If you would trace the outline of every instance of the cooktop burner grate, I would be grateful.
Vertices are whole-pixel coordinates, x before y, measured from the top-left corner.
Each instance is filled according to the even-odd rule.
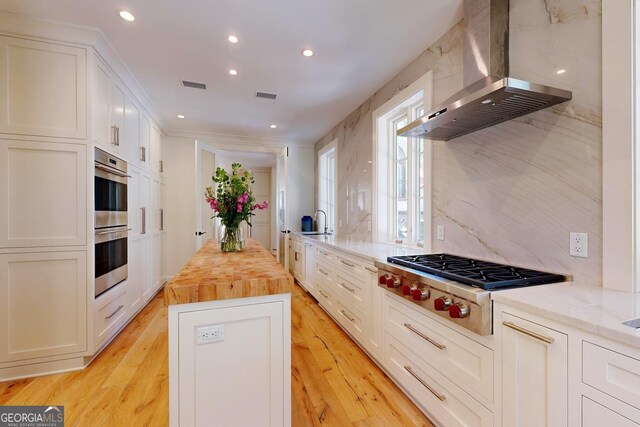
[[[561,275],[511,266],[447,254],[431,254],[427,255],[400,256],[387,258],[388,262],[431,274],[487,290],[492,290],[500,288],[538,285],[565,281],[565,277]]]

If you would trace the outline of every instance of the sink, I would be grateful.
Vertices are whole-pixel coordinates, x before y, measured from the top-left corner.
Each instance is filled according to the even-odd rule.
[[[640,318],[635,318],[637,319],[633,319],[622,322],[623,325],[638,329],[639,327],[640,329]]]
[[[313,231],[309,232],[302,232],[299,234],[313,236],[318,235],[322,235],[329,236],[333,234],[331,233],[327,233],[316,231]]]

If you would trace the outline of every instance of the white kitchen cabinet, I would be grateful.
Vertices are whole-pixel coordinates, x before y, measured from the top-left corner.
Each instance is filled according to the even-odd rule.
[[[125,157],[131,163],[136,163],[139,157],[140,121],[140,110],[136,103],[135,104],[131,97],[126,97],[125,101],[124,118],[124,130],[123,143],[126,150]]]
[[[304,287],[305,282],[304,278],[305,274],[304,270],[305,266],[304,259],[304,248],[303,243],[301,238],[297,236],[293,236],[293,258],[289,261],[293,263],[293,272],[292,274],[297,281]]]
[[[150,128],[150,160],[149,164],[152,172],[157,173],[163,173],[163,164],[161,148],[161,133],[158,127],[152,124]]]
[[[315,296],[314,264],[315,256],[314,257],[315,249],[313,244],[307,241],[304,241],[304,269],[305,273],[304,278],[304,285],[308,292]]]
[[[0,336],[0,362],[18,361],[83,352],[87,350],[87,273],[86,268],[87,256],[86,251],[52,252],[9,254],[0,254]]]
[[[368,330],[368,335],[366,344],[366,348],[373,357],[378,360],[382,360],[383,344],[383,327],[382,300],[384,290],[378,286],[378,278],[377,267],[370,263],[365,263],[365,269],[368,274],[368,285],[371,291],[370,300],[370,322]]]
[[[125,108],[126,96],[124,90],[112,75],[106,66],[100,59],[96,57],[93,78],[93,110],[92,114],[93,124],[93,141],[107,151],[124,158],[127,154],[125,140]]]
[[[130,298],[128,291],[130,281],[128,280],[119,284],[100,296],[95,302],[94,315],[94,323],[96,347],[100,346],[123,326],[128,319],[128,315],[130,311]]]
[[[567,335],[545,326],[520,318],[503,311],[499,315],[499,330],[501,343],[502,409],[502,425],[517,427],[568,426],[568,346]]]
[[[10,248],[68,246],[82,246],[87,244],[87,162],[86,145],[0,139],[0,188],[0,248]]]
[[[87,92],[87,58],[86,49],[55,43],[31,40],[0,35],[0,104],[0,133],[66,138],[85,139],[87,131],[87,110],[86,106]]]
[[[290,294],[277,295],[169,306],[169,326],[170,406],[170,423],[171,427],[188,426],[236,425],[241,426],[289,426],[291,422],[291,395]],[[200,328],[217,325],[223,329],[223,339],[217,342],[200,344],[197,339]]]
[[[140,165],[144,167],[148,167],[149,163],[150,144],[151,132],[151,123],[149,119],[146,115],[142,114],[141,113],[139,123],[139,133],[138,150],[138,154],[137,158]]]
[[[618,413],[590,399],[583,396],[582,399],[581,427],[601,427],[605,426],[618,427],[640,427],[640,418],[636,418],[636,421]]]
[[[441,372],[436,369],[412,348],[407,347],[386,331],[384,339],[384,365],[393,378],[407,390],[422,409],[436,419],[442,425],[448,427],[490,427],[494,425],[494,416],[491,411],[470,396],[449,377],[449,372]],[[505,427],[512,427],[516,424],[504,424]]]
[[[394,294],[387,293],[383,297],[383,315],[384,331],[407,347],[412,349],[456,384],[463,388],[466,392],[486,406],[490,406],[493,402],[494,382],[494,355],[492,350],[445,325],[439,318],[424,310],[417,309],[415,304],[407,302]]]

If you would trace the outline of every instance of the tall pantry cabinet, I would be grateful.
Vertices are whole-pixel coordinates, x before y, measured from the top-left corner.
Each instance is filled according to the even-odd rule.
[[[163,184],[159,128],[145,108],[100,57],[89,40],[95,40],[96,34],[78,41],[57,37],[55,41],[35,35],[15,34],[8,30],[19,18],[9,17],[0,23],[0,380],[29,376],[84,367],[150,299],[164,282],[160,259],[163,222],[161,191]],[[129,279],[94,299],[94,261],[93,161],[94,145],[127,161],[130,165],[129,198]],[[38,34],[38,23],[20,26]],[[146,207],[146,218],[141,217],[141,207]],[[143,188],[142,181],[148,183],[147,193]],[[146,234],[140,229],[146,220]],[[110,314],[121,305],[116,316]],[[148,152],[153,145],[156,153]]]

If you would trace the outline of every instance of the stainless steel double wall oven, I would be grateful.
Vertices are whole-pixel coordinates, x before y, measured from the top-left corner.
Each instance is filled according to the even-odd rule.
[[[128,278],[128,255],[127,251],[128,241],[127,181],[128,177],[126,162],[95,147],[95,175],[94,179],[95,209],[95,293],[96,297]]]

